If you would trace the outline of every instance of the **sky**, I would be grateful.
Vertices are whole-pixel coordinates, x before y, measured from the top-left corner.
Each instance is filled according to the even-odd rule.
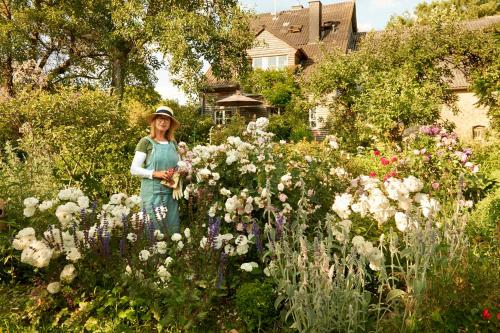
[[[411,13],[417,4],[424,0],[356,0],[356,14],[358,27],[358,31],[382,30],[392,15],[400,15],[407,11]],[[294,4],[301,4],[304,8],[308,7],[308,0],[239,0],[244,8],[250,9],[258,13],[274,12],[276,6],[277,12],[290,9]],[[177,100],[180,104],[184,104],[188,101],[186,95],[178,88],[173,85],[170,80],[168,71],[164,68],[156,72],[158,79],[155,89],[165,98]],[[347,0],[322,0],[323,5],[342,2]]]

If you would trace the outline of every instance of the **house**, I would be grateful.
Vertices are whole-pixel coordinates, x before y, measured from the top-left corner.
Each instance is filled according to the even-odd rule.
[[[470,89],[470,83],[467,81],[463,72],[459,70],[453,70],[453,78],[450,84],[450,88],[457,94],[457,105],[459,112],[455,114],[447,107],[444,106],[441,111],[441,118],[455,124],[455,131],[462,140],[470,141],[471,140],[480,140],[484,139],[486,130],[489,126],[490,122],[487,114],[488,108],[477,106],[478,98]],[[477,30],[492,26],[500,23],[500,14],[493,16],[489,16],[465,22],[464,23],[467,29],[473,30]]]
[[[259,14],[251,23],[251,27],[255,34],[256,41],[255,46],[247,51],[249,60],[253,68],[268,69],[279,69],[287,67],[301,67],[303,75],[307,75],[324,54],[336,47],[345,54],[356,50],[356,45],[365,34],[357,29],[355,1],[351,1],[324,5],[319,0],[309,1],[309,8],[298,5],[293,6],[288,10],[277,13],[269,13]],[[450,87],[458,96],[457,105],[460,111],[456,116],[448,108],[443,107],[441,117],[454,123],[458,134],[463,139],[482,139],[489,124],[487,109],[476,105],[478,99],[470,90],[470,86],[462,72],[455,70],[453,79],[450,83]],[[260,95],[247,95],[247,97],[263,101],[261,105],[230,107],[218,106],[215,102],[239,92],[241,88],[238,82],[216,80],[209,68],[205,75],[208,87],[201,93],[201,113],[210,114],[216,124],[225,123],[236,111],[248,119],[271,115],[275,110],[264,102]],[[319,106],[309,111],[309,124],[314,138],[321,139],[326,133],[325,124],[330,111],[326,107]],[[475,20],[464,22],[468,29],[479,29],[500,23],[500,14]]]
[[[255,46],[247,51],[249,59],[253,68],[268,69],[277,69],[300,66],[306,75],[314,65],[321,59],[323,52],[337,48],[346,54],[354,49],[357,34],[356,9],[355,2],[353,1],[324,5],[319,0],[310,1],[307,9],[300,5],[293,6],[288,10],[277,13],[266,13],[257,15],[251,23],[251,27],[255,34],[256,41]],[[234,108],[217,106],[214,102],[234,94],[240,90],[240,85],[236,82],[216,80],[209,69],[205,75],[208,87],[201,95],[201,106],[202,112],[212,115],[215,123],[223,123],[235,110]],[[239,113],[248,118],[267,116],[273,112],[273,108],[264,103],[260,106],[239,106]],[[317,122],[321,111],[311,112],[311,123],[313,131],[321,128],[321,122]],[[248,96],[262,101],[261,96]]]

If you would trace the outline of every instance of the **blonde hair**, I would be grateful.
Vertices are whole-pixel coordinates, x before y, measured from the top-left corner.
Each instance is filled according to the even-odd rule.
[[[175,131],[178,127],[178,126],[177,122],[176,122],[170,118],[170,124],[169,128],[166,132],[165,135],[165,139],[169,141],[171,141],[175,140],[175,134],[174,136]],[[156,131],[155,122],[157,118],[158,117],[155,117],[151,120],[150,125],[150,136],[151,138],[155,138],[157,134]]]

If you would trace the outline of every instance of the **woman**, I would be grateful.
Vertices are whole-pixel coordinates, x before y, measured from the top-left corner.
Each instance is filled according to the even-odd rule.
[[[137,145],[134,158],[131,167],[131,175],[142,177],[141,184],[141,190],[142,208],[148,212],[154,223],[156,228],[171,234],[179,232],[180,228],[179,223],[179,219],[178,202],[172,196],[172,189],[162,184],[161,182],[171,180],[173,170],[177,167],[179,156],[177,150],[177,145],[174,139],[174,132],[180,125],[177,119],[175,119],[172,109],[166,106],[160,106],[154,113],[148,116],[151,128],[150,135],[142,138]],[[152,213],[154,207],[163,206],[167,208],[167,216],[166,223],[157,220]]]

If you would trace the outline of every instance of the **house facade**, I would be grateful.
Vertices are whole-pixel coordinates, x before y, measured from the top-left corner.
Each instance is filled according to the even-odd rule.
[[[356,6],[354,1],[323,5],[320,0],[309,1],[307,9],[300,5],[296,5],[287,10],[276,13],[266,13],[257,15],[251,23],[251,27],[255,34],[256,41],[255,46],[247,51],[250,63],[254,69],[279,69],[300,67],[306,75],[317,62],[321,60],[323,54],[336,48],[346,54],[354,49],[357,37]],[[215,80],[210,69],[205,75],[208,87],[201,95],[201,112],[210,114],[216,123],[222,123],[234,112],[234,108],[217,106],[215,102],[236,93],[242,87],[236,82]],[[275,110],[264,102],[261,106],[239,107],[239,113],[248,118],[271,115]],[[321,131],[322,125],[322,120],[326,119],[326,110],[319,109],[311,111],[310,117],[313,133]],[[248,96],[257,99],[262,99],[261,96]]]
[[[256,45],[247,51],[249,60],[254,69],[279,69],[300,67],[303,75],[307,75],[323,56],[335,48],[345,54],[356,50],[356,44],[365,33],[359,33],[357,27],[355,1],[350,1],[325,5],[319,0],[309,1],[307,9],[300,5],[293,6],[288,10],[277,13],[266,13],[257,15],[251,23],[251,27],[255,34]],[[481,139],[489,125],[489,121],[486,115],[487,109],[476,106],[477,98],[470,90],[470,86],[461,72],[457,71],[450,85],[458,97],[457,105],[460,111],[456,116],[448,109],[443,106],[441,117],[455,124],[458,135],[464,139]],[[241,86],[236,82],[217,80],[209,69],[205,75],[208,88],[203,91],[200,97],[202,113],[210,114],[216,124],[224,124],[236,111],[235,107],[218,106],[215,102],[241,91]],[[327,133],[325,126],[330,110],[320,105],[309,111],[309,123],[313,136],[320,139]],[[237,112],[248,119],[269,115],[276,111],[258,95],[246,95],[263,102],[258,106],[238,106]],[[464,23],[468,29],[480,29],[500,22],[500,15],[475,20]]]

